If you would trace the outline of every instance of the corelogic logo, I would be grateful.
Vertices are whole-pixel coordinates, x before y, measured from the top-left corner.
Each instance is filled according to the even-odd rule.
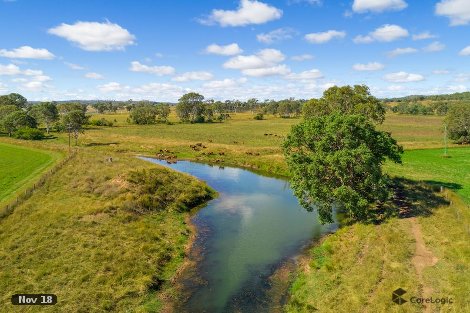
[[[408,301],[402,298],[402,296],[407,293],[406,292],[404,289],[400,288],[394,290],[392,294],[392,301],[397,304],[400,305],[401,305],[407,302]]]
[[[417,304],[439,304],[441,305],[452,304],[454,303],[454,299],[450,297],[430,297],[426,298],[413,296],[407,300],[406,300],[402,297],[408,292],[400,287],[392,292],[392,301],[397,304],[401,305],[409,301],[410,303]]]

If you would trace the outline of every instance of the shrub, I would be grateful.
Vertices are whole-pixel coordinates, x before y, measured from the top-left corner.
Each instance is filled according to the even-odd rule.
[[[264,115],[261,113],[259,113],[255,115],[254,118],[256,120],[262,120],[264,119]]]
[[[29,140],[41,140],[45,138],[44,132],[38,129],[27,127],[23,127],[14,132],[13,136],[18,139]]]
[[[111,121],[107,120],[103,118],[102,118],[98,120],[92,120],[88,123],[91,125],[94,126],[104,126],[111,127],[115,124]]]

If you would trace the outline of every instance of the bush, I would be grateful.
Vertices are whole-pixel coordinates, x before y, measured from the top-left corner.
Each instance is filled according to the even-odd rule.
[[[261,113],[259,113],[255,115],[254,118],[256,120],[262,120],[264,119],[264,115]]]
[[[18,139],[29,140],[41,140],[45,138],[44,132],[38,129],[27,127],[23,127],[14,132],[13,136]]]
[[[96,126],[104,126],[111,127],[115,124],[111,121],[107,120],[103,118],[102,118],[98,120],[91,120],[89,123],[89,125]]]

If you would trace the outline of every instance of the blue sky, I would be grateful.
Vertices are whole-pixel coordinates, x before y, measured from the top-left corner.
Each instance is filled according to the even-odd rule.
[[[141,1],[107,0],[55,1],[0,0],[0,18],[2,25],[0,48],[0,93],[18,92],[33,100],[100,99],[144,99],[160,101],[175,101],[184,93],[190,91],[200,92],[208,98],[223,99],[245,98],[274,99],[290,97],[303,98],[317,97],[330,85],[367,84],[378,97],[459,92],[470,90],[470,0],[419,1],[415,0],[349,0],[345,1],[317,0],[203,0]]]

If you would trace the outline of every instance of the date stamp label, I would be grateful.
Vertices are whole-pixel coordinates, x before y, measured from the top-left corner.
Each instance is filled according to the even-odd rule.
[[[11,301],[13,305],[55,305],[57,302],[57,296],[53,294],[16,294],[11,297]]]

